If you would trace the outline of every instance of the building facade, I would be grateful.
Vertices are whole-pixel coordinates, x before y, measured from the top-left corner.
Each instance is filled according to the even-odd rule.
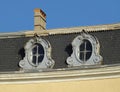
[[[119,52],[120,46],[119,47],[120,38],[120,24],[113,24],[93,26],[75,27],[69,28],[65,28],[46,30],[46,14],[40,9],[35,9],[34,22],[34,30],[29,30],[25,32],[3,33],[0,34],[0,88],[0,92],[5,91],[5,92],[18,90],[18,92],[22,90],[31,92],[36,91],[34,92],[45,91],[45,92],[50,91],[54,92],[57,91],[64,91],[68,92],[81,91],[87,92],[91,90],[93,92],[102,92],[100,91],[107,92],[105,91],[114,92],[119,92],[120,90],[119,86],[120,82],[120,55],[119,57],[120,51]]]

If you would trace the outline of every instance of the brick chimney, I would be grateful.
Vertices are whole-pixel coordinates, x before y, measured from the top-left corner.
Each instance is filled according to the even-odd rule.
[[[36,31],[45,30],[46,28],[46,15],[42,10],[37,8],[37,9],[34,10],[34,30]]]

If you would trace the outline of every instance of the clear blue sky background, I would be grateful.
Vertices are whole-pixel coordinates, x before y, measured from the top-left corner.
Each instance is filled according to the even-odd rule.
[[[0,3],[0,32],[9,32],[20,31],[29,30],[33,30],[34,26],[33,18],[34,20],[34,12],[33,12],[35,8],[40,8],[44,10],[42,11],[45,11],[47,15],[47,29],[59,28],[70,27],[93,25],[104,24],[119,23],[120,21],[120,0],[1,0]]]

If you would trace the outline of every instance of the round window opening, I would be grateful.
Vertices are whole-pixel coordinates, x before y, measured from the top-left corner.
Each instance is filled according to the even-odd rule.
[[[90,59],[90,58],[92,54],[92,45],[90,41],[86,39],[83,39],[83,40],[79,47],[79,51],[80,51],[79,55],[79,59],[83,61],[84,62],[85,62]]]
[[[43,61],[44,57],[44,52],[45,54],[43,46],[41,44],[37,43],[36,42],[33,46],[32,51],[32,62],[31,62],[33,66],[38,66],[40,62],[41,63]]]

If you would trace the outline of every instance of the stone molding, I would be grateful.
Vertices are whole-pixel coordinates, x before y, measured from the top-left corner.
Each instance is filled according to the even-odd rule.
[[[0,84],[18,84],[33,83],[50,82],[60,82],[67,81],[88,80],[104,79],[115,78],[120,78],[120,66],[118,65],[109,66],[101,65],[102,66],[91,68],[78,68],[72,69],[68,70],[70,69],[65,70],[67,69],[51,70],[47,70],[46,72],[42,72],[42,71],[37,73],[33,72],[35,73],[29,73],[31,72],[28,73],[20,71],[5,73],[1,73],[0,76]]]

